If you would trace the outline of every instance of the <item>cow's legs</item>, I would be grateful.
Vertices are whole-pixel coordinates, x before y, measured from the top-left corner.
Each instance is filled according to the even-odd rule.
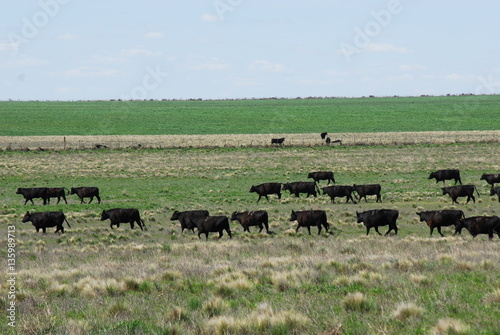
[[[101,199],[99,195],[96,195],[97,201],[98,199],[98,204],[102,203],[101,202]]]
[[[378,227],[379,226],[376,226],[374,227],[376,232],[380,235],[383,235],[379,232]]]
[[[439,233],[443,238],[444,236],[441,231],[441,227],[439,226],[438,225],[437,229]]]
[[[225,229],[228,234],[231,240],[232,238],[232,234],[229,228]]]

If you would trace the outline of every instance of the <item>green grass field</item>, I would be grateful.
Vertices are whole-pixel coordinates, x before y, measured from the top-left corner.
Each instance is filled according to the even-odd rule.
[[[500,214],[500,204],[495,196],[490,198],[488,185],[479,179],[482,173],[500,171],[499,143],[463,144],[321,147],[238,148],[30,152],[0,151],[0,168],[2,172],[0,220],[2,225],[16,225],[17,285],[17,333],[24,334],[421,334],[499,334],[500,306],[500,241],[497,236],[491,241],[484,235],[473,239],[465,230],[462,236],[452,237],[452,228],[444,228],[445,238],[429,235],[429,228],[419,221],[415,211],[449,208],[462,209],[467,216]],[[375,203],[373,198],[358,204],[331,203],[326,196],[296,199],[285,192],[281,201],[274,196],[257,204],[257,196],[248,192],[251,185],[272,181],[281,182],[305,180],[309,171],[334,170],[337,184],[378,183],[382,185],[383,203]],[[232,223],[233,238],[201,240],[190,232],[180,233],[179,223],[169,221],[173,210],[206,209],[213,215],[230,215],[234,211],[263,209],[269,212],[272,235],[258,234],[254,227],[249,235],[236,223]],[[39,198],[34,205],[24,205],[22,196],[15,194],[16,187],[99,186],[103,203],[81,204],[74,195],[68,197],[69,204],[42,205]],[[440,184],[426,178],[433,169],[460,167],[464,184],[476,184],[481,195],[475,203],[452,205],[450,198],[440,195]],[[391,208],[400,211],[398,236],[385,237],[366,233],[364,225],[356,223],[355,212],[375,208]],[[26,210],[64,210],[71,225],[63,235],[36,233],[32,225],[19,222]],[[306,229],[295,233],[296,222],[289,222],[290,210],[325,209],[334,234],[308,235]],[[125,223],[118,229],[110,230],[108,221],[99,221],[101,210],[116,207],[137,207],[146,223],[148,231],[131,230]],[[4,270],[0,282],[3,293],[9,288]],[[5,321],[0,326],[0,333],[11,332]],[[0,298],[4,305],[9,301],[4,293]],[[0,253],[5,260],[7,251],[4,247]],[[0,239],[7,244],[6,234]]]
[[[203,101],[155,101],[125,102],[121,101],[69,102],[0,102],[0,117],[2,121],[0,129],[0,136],[71,135],[127,135],[198,134],[254,134],[277,133],[319,133],[325,131],[333,133],[358,132],[425,131],[496,130],[500,129],[500,119],[498,115],[500,96],[452,96],[448,97],[363,98],[348,99],[344,98],[327,99]]]

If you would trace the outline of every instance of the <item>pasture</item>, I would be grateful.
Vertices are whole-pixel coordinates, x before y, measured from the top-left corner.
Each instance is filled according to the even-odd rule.
[[[322,132],[343,133],[446,131],[498,130],[500,126],[498,115],[499,96],[466,96],[368,98],[283,99],[195,101],[31,101],[27,102],[9,101],[0,102],[1,136],[133,135],[238,134],[301,133],[318,133]]]
[[[4,226],[15,225],[17,268],[17,332],[26,334],[404,334],[499,334],[500,306],[500,240],[496,235],[491,242],[483,234],[474,239],[464,230],[462,236],[452,236],[453,228],[443,228],[444,238],[429,235],[429,228],[417,218],[416,211],[451,208],[463,209],[466,216],[500,214],[499,199],[489,196],[489,186],[479,179],[482,173],[500,171],[499,143],[391,145],[390,146],[193,148],[20,152],[2,150],[0,163],[2,204],[0,220]],[[248,192],[251,186],[266,182],[306,181],[308,171],[333,170],[338,185],[381,183],[382,203],[369,196],[368,203],[344,204],[344,197],[332,204],[326,195],[297,199],[284,192],[280,201],[273,195],[257,204],[257,194]],[[259,234],[254,226],[249,234],[236,222],[232,222],[233,240],[224,235],[219,241],[213,233],[207,242],[188,231],[180,234],[179,223],[170,221],[173,210],[208,209],[212,215],[230,215],[235,211],[264,209],[268,211],[273,235]],[[103,203],[81,204],[75,196],[68,196],[68,204],[41,205],[41,200],[25,207],[16,187],[56,187],[99,186]],[[464,184],[476,184],[481,195],[475,203],[455,205],[440,193],[442,185],[427,179],[430,172],[442,168],[460,168]],[[386,237],[366,233],[365,226],[357,223],[355,212],[375,208],[397,209],[399,234]],[[63,210],[72,226],[63,234],[37,234],[31,224],[19,222],[27,210]],[[295,233],[296,222],[289,222],[291,210],[325,209],[333,232],[309,236],[304,228]],[[101,211],[115,207],[134,207],[139,209],[148,231],[132,230],[125,224],[111,231],[108,221],[99,221]],[[2,291],[6,291],[8,283],[4,270],[1,282]],[[5,333],[12,331],[3,321],[0,330]]]

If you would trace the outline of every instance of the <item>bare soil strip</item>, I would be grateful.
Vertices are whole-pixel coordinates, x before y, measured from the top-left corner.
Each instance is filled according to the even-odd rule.
[[[238,134],[204,135],[133,135],[89,136],[0,136],[0,150],[30,150],[43,149],[54,150],[77,149],[104,148],[118,149],[123,148],[183,148],[260,146],[271,146],[271,138],[285,138],[283,145],[290,146],[314,146],[327,145],[325,141],[321,139],[320,134],[310,133],[303,134]],[[344,133],[333,133],[328,135],[332,142],[330,145],[340,145],[334,141],[340,140],[342,145],[386,145],[419,144],[466,143],[500,143],[500,129],[491,131],[461,131],[425,132]]]

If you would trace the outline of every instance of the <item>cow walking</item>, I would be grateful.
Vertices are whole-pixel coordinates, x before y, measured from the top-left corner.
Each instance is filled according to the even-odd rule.
[[[31,201],[32,205],[34,205],[33,199],[38,198],[42,198],[43,202],[43,205],[46,205],[47,201],[47,188],[44,187],[40,188],[19,188],[17,189],[16,194],[22,194],[25,200],[24,205],[26,205],[28,201]]]
[[[453,204],[454,203],[459,204],[457,200],[458,197],[467,197],[467,204],[471,198],[475,204],[474,190],[476,190],[477,195],[479,196],[479,193],[475,185],[460,185],[458,186],[451,186],[442,188],[442,195],[446,195],[446,194],[450,195]]]
[[[389,229],[385,234],[386,237],[392,229],[397,236],[398,228],[396,222],[400,213],[396,210],[386,209],[377,209],[375,210],[370,210],[362,212],[356,212],[357,220],[358,224],[363,222],[367,230],[366,236],[368,235],[371,228],[375,228],[375,231],[380,235],[382,234],[378,231],[378,227],[388,225]]]
[[[319,183],[320,180],[326,180],[329,185],[331,181],[334,185],[335,183],[334,175],[333,171],[319,171],[317,172],[310,172],[307,177],[312,179],[317,183]]]
[[[318,186],[317,186],[316,182],[293,182],[291,183],[287,183],[283,184],[283,186],[282,190],[284,191],[289,190],[290,194],[294,194],[296,198],[297,197],[300,198],[300,193],[306,193],[308,198],[311,194],[312,195],[317,198],[317,190],[319,190]]]
[[[70,191],[70,194],[75,194],[80,198],[81,202],[81,203],[85,203],[84,198],[90,198],[90,201],[87,203],[90,204],[94,198],[95,196],[97,199],[99,204],[101,203],[101,199],[99,195],[99,189],[96,187],[72,187]]]
[[[285,139],[286,138],[274,138],[271,140],[271,144],[283,145],[282,144],[284,143]]]
[[[487,234],[490,240],[493,238],[494,233],[496,233],[500,239],[500,218],[497,216],[477,216],[460,220],[456,228],[455,234],[460,234],[462,229],[465,227],[474,238],[480,234]]]
[[[490,196],[494,196],[496,194],[498,196],[498,200],[500,203],[500,187],[495,187],[497,188],[492,188],[490,191]]]
[[[259,202],[262,196],[263,196],[269,201],[268,195],[271,194],[277,194],[279,200],[280,198],[281,200],[281,190],[282,184],[280,183],[264,183],[256,186],[252,185],[250,189],[249,193],[257,193],[259,196],[257,203]]]
[[[355,184],[354,183],[353,188],[356,193],[357,191],[359,198],[360,203],[364,196],[366,203],[367,201],[366,195],[376,195],[376,202],[382,202],[381,197],[381,185],[379,184],[358,185]]]
[[[62,198],[67,205],[66,195],[69,195],[69,190],[66,188],[62,187],[58,187],[56,188],[47,188],[46,194],[47,198],[47,203],[50,203],[50,198],[57,198],[57,203],[58,205],[61,199]]]
[[[205,234],[207,241],[208,239],[208,234],[211,232],[218,232],[219,234],[218,240],[223,236],[224,229],[228,234],[231,239],[232,235],[229,224],[229,219],[225,216],[209,216],[199,223],[197,227],[198,229],[198,236],[201,240],[201,234]]]
[[[456,185],[458,181],[462,186],[462,182],[460,177],[460,173],[458,169],[443,169],[445,170],[440,170],[430,173],[428,179],[432,179],[435,178],[437,183],[442,180],[444,185],[445,184],[445,180],[455,180],[455,185]]]
[[[130,223],[131,230],[134,229],[134,223],[137,223],[141,230],[144,230],[146,227],[144,221],[140,217],[138,209],[132,208],[127,209],[121,208],[116,208],[108,210],[103,210],[100,221],[110,219],[110,226],[111,230],[115,224],[119,229],[120,223]]]
[[[346,204],[350,199],[354,204],[358,203],[352,197],[354,190],[353,186],[335,185],[334,186],[330,186],[322,188],[323,192],[323,194],[327,194],[331,199],[331,203],[334,203],[335,198],[338,197],[346,197]]]
[[[318,210],[296,211],[292,211],[290,221],[297,221],[298,224],[296,230],[296,234],[300,227],[306,227],[308,231],[309,235],[311,235],[310,227],[315,225],[318,229],[318,236],[321,232],[323,226],[328,233],[329,225],[327,221],[327,216],[325,210]]]
[[[182,211],[184,212],[175,211],[170,219],[172,221],[179,220],[181,227],[181,233],[186,229],[191,230],[194,234],[194,228],[197,228],[197,224],[204,219],[209,216],[209,211],[205,210],[192,210],[190,211]]]
[[[270,234],[268,220],[268,215],[267,211],[263,210],[258,210],[256,211],[234,212],[231,217],[231,221],[238,221],[244,229],[244,230],[250,233],[249,226],[259,226],[259,234],[265,228],[267,233]]]
[[[63,223],[66,222],[68,227],[72,228],[71,227],[65,216],[63,212],[59,211],[52,212],[36,212],[34,213],[26,212],[21,222],[31,222],[36,229],[37,233],[42,229],[43,233],[46,234],[46,228],[52,227],[56,227],[55,233],[59,232],[64,233]]]
[[[425,211],[415,213],[420,216],[420,221],[425,221],[430,229],[430,235],[432,236],[435,227],[443,238],[444,236],[441,231],[441,227],[448,226],[453,226],[457,227],[459,220],[465,218],[463,210],[437,210],[435,211]]]
[[[491,187],[493,190],[495,182],[496,183],[500,183],[500,175],[499,173],[495,174],[488,174],[484,173],[481,177],[480,180],[485,180]]]

